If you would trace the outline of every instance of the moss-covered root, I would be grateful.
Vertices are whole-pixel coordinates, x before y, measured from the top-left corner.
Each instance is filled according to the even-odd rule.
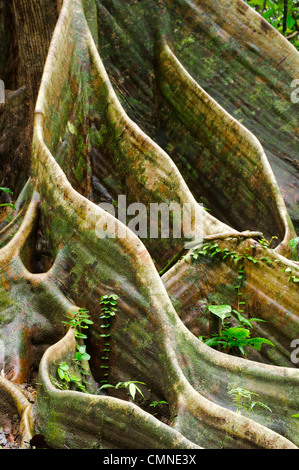
[[[32,412],[32,406],[22,392],[18,386],[12,383],[4,377],[0,376],[0,383],[1,395],[4,399],[6,394],[6,400],[12,400],[19,416],[21,418],[19,431],[20,437],[20,448],[25,449],[30,447],[30,441],[33,436],[34,430]]]
[[[69,330],[68,334],[58,343],[48,349],[41,361],[39,375],[39,386],[34,407],[34,414],[36,430],[44,435],[48,443],[55,448],[106,448],[131,448],[190,449],[199,447],[187,439],[181,434],[144,411],[133,403],[106,396],[94,395],[68,390],[59,391],[51,382],[51,374],[55,374],[53,362],[57,364],[63,360],[69,360],[69,354],[73,355],[76,349],[76,341],[73,330]]]
[[[85,394],[69,390],[58,390],[51,379],[55,373],[55,365],[62,361],[69,362],[76,349],[76,340],[71,329],[61,341],[47,350],[40,365],[37,399],[34,408],[34,413],[37,432],[42,433],[50,445],[60,448],[66,446],[74,447],[78,446],[104,448],[194,448],[205,443],[208,447],[259,448],[297,448],[294,444],[282,436],[247,417],[239,415],[210,401],[197,392],[188,382],[182,373],[171,343],[164,352],[164,360],[161,366],[163,370],[165,394],[169,396],[168,401],[172,415],[176,417],[171,427],[161,422],[134,404],[113,397]]]
[[[276,251],[289,257],[291,253],[288,241],[295,236],[295,232],[286,209],[284,201],[262,146],[255,136],[227,112],[210,96],[203,89],[188,73],[173,53],[167,43],[162,42],[159,47],[159,84],[161,92],[180,120],[198,144],[199,152],[199,158],[195,168],[200,168],[199,185],[202,180],[211,187],[206,189],[218,194],[218,202],[226,201],[227,205],[225,210],[231,211],[231,220],[243,225],[244,230],[250,226],[259,230],[277,235],[279,239],[279,244]],[[239,190],[237,199],[232,189],[232,183]],[[203,157],[207,149],[210,158]],[[257,204],[251,204],[254,199],[258,200]],[[227,179],[231,181],[228,185]]]

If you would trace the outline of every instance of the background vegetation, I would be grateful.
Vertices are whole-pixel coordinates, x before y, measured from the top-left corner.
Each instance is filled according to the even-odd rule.
[[[283,35],[299,50],[299,1],[295,0],[247,0],[248,4],[255,9]]]

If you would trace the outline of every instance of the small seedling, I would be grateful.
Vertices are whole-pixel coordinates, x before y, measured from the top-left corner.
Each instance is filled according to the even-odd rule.
[[[69,372],[69,366],[66,362],[62,362],[58,365],[57,370],[57,372],[59,377],[66,386],[66,388],[68,388],[66,383],[73,383],[80,390],[85,392],[86,391],[85,387],[82,383],[80,378]]]
[[[154,407],[154,408],[159,405],[161,404],[165,404],[167,405],[169,404],[165,401],[163,400],[161,401],[154,401],[148,406]]]
[[[233,405],[237,407],[237,413],[241,413],[241,409],[252,411],[253,410],[255,406],[259,406],[269,411],[269,412],[273,412],[272,411],[268,406],[263,403],[259,401],[254,401],[252,400],[252,396],[258,396],[258,394],[250,391],[241,387],[237,387],[229,390],[228,394],[231,395],[234,401]]]
[[[66,321],[62,321],[62,323],[64,323],[75,329],[75,337],[78,338],[85,339],[88,337],[80,331],[83,329],[88,329],[91,324],[93,324],[93,321],[91,320],[87,310],[83,308],[79,308],[78,311],[73,311],[72,310],[73,316],[69,316],[67,315],[68,320]]]
[[[259,239],[258,242],[265,248],[270,248],[271,245],[273,240],[279,238],[276,236],[272,236],[272,237],[269,241],[263,237],[264,238]]]
[[[237,348],[244,356],[245,354],[244,347],[249,346],[260,351],[262,344],[267,344],[273,346],[275,345],[265,338],[258,337],[256,338],[251,338],[250,330],[244,327],[252,328],[252,322],[260,321],[264,322],[264,320],[253,318],[248,319],[242,315],[243,310],[240,311],[232,308],[230,305],[207,305],[206,310],[210,312],[219,318],[218,329],[218,334],[212,335],[212,338],[199,337],[204,343],[211,347],[218,347],[228,353],[234,348]],[[238,322],[240,326],[235,326],[229,327],[231,319]],[[239,304],[244,304],[244,302],[239,302]]]
[[[128,381],[126,382],[120,382],[116,385],[106,384],[102,385],[99,390],[105,389],[108,388],[113,388],[117,389],[121,388],[125,388],[128,390],[128,394],[132,397],[133,401],[135,400],[136,392],[137,392],[144,398],[145,398],[142,392],[138,386],[135,384],[139,383],[137,384],[147,385],[143,382],[137,381]]]
[[[299,261],[298,255],[297,252],[297,246],[299,243],[299,237],[297,237],[290,240],[289,244],[292,250],[293,259],[296,261]]]
[[[6,207],[6,206],[11,208],[14,209],[15,209],[15,205],[12,203],[2,203],[4,204],[0,204],[0,207]],[[0,191],[2,191],[8,194],[13,194],[13,192],[8,188],[4,187],[0,187]]]
[[[101,324],[101,328],[106,329],[110,327],[110,322],[111,318],[115,317],[117,310],[117,303],[118,297],[115,293],[111,295],[102,295],[100,303],[101,309],[102,311],[100,317],[101,320],[105,320],[108,322]],[[108,346],[103,349],[103,353],[107,353],[101,357],[101,360],[106,361],[105,365],[101,365],[100,368],[105,369],[109,369],[109,366],[107,365],[107,361],[109,361],[110,345],[111,343],[107,342],[103,345]],[[99,335],[102,338],[109,338],[111,333],[103,333]],[[100,382],[104,384],[108,386],[106,378]],[[107,372],[104,376],[105,377],[109,376]]]
[[[76,361],[86,361],[90,360],[91,356],[87,353],[86,352],[86,346],[84,345],[77,345],[77,347],[78,351],[75,353],[75,357]]]

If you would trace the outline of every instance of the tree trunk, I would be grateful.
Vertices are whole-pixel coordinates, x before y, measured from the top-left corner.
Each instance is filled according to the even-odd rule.
[[[287,208],[296,222],[298,209],[293,200],[297,182],[294,161],[299,144],[288,85],[297,76],[299,53],[244,2],[209,1],[149,0],[136,1],[76,0],[23,2],[0,3],[6,26],[1,32],[3,50],[1,75],[10,88],[1,118],[1,185],[11,187],[18,196],[15,209],[4,213],[0,238],[0,348],[3,352],[0,403],[15,403],[22,418],[23,447],[33,434],[43,435],[51,448],[296,448],[298,444],[298,420],[291,417],[299,408],[296,341],[299,337],[298,302],[298,266],[289,242],[297,236]],[[240,311],[247,323],[252,319],[251,335],[269,342],[236,357],[207,346],[202,339],[216,333],[214,317],[204,305],[228,305]],[[187,231],[181,217],[179,227],[185,237],[175,237],[173,226],[168,238],[148,236],[153,227],[152,204],[178,204],[180,217],[186,207],[191,221]],[[251,392],[261,404],[236,414],[230,391],[236,387]],[[130,401],[123,388],[100,389],[101,385],[139,381],[143,396]],[[38,383],[35,403],[31,405],[21,394],[17,385]],[[204,249],[186,247],[186,237],[199,232],[205,241]],[[91,322],[86,330],[74,324],[87,310]],[[136,222],[136,210],[144,209],[146,234],[140,235],[140,217]],[[126,222],[120,209],[125,195],[129,209]],[[77,359],[85,345],[91,360]],[[279,186],[273,173],[283,171]],[[294,186],[284,184],[290,173]],[[109,211],[103,210],[102,203],[109,204]]]

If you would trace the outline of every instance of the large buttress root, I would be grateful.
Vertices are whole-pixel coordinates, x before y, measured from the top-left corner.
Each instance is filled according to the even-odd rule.
[[[164,116],[165,135],[171,138],[171,128],[180,129],[182,144],[192,142],[190,156],[183,155],[184,164],[196,167],[196,174],[183,178],[179,169],[182,163],[174,151],[173,159],[131,119],[120,102],[127,92],[116,95],[114,86],[121,92],[112,70],[111,83],[96,46],[96,29],[88,14],[88,25],[81,0],[65,0],[52,40],[36,105],[32,160],[32,177],[19,198],[13,218],[1,231],[1,335],[5,348],[5,374],[10,381],[22,383],[30,379],[30,370],[39,365],[38,391],[32,414],[36,432],[42,434],[51,447],[144,448],[194,448],[201,447],[296,448],[298,444],[298,421],[290,416],[298,412],[299,373],[290,359],[290,343],[299,333],[297,283],[288,281],[282,267],[297,272],[297,263],[290,260],[289,242],[295,233],[279,189],[262,147],[257,139],[211,98],[187,72],[161,34],[156,34],[152,44],[157,70],[157,90]],[[275,343],[275,352],[268,348],[244,358],[230,356],[210,348],[195,336],[207,334],[209,322],[197,304],[233,281],[237,274],[234,264],[205,260],[195,263],[190,255],[180,258],[184,252],[183,239],[139,239],[132,230],[100,207],[101,202],[114,202],[125,193],[128,202],[142,202],[148,212],[151,203],[188,204],[192,232],[198,223],[195,213],[199,212],[203,237],[219,237],[219,244],[241,255],[248,252],[257,259],[255,265],[246,266],[248,307],[252,315],[268,321],[252,331],[257,336],[264,336]],[[150,407],[127,402],[122,395],[108,396],[100,393],[97,385],[103,378],[102,362],[103,344],[99,302],[103,294],[118,294],[118,312],[110,328],[109,383],[137,379],[149,386],[152,399],[166,400],[169,408],[168,422],[164,422],[151,414]],[[54,380],[57,366],[61,361],[71,362],[77,347],[73,329],[67,332],[62,321],[79,307],[87,308],[93,322],[88,331],[87,348],[91,355],[90,366],[91,378],[87,393],[58,389]],[[230,387],[242,387],[258,394],[260,400],[274,410],[268,414],[257,406],[251,413],[237,414],[228,393]],[[267,236],[276,235],[279,243],[273,251],[243,234],[245,230],[261,231]],[[115,29],[113,15],[107,15],[107,2],[96,2],[109,38],[110,27]],[[221,220],[209,214],[197,201],[205,194],[216,217],[222,213]],[[231,189],[237,184],[242,195],[242,205],[235,204],[236,195]],[[157,273],[173,259],[180,259],[170,264],[162,278]],[[99,237],[98,226],[106,227],[107,238]],[[192,3],[186,2],[184,15]],[[220,11],[227,2],[220,2]],[[170,13],[176,9],[174,1]]]

